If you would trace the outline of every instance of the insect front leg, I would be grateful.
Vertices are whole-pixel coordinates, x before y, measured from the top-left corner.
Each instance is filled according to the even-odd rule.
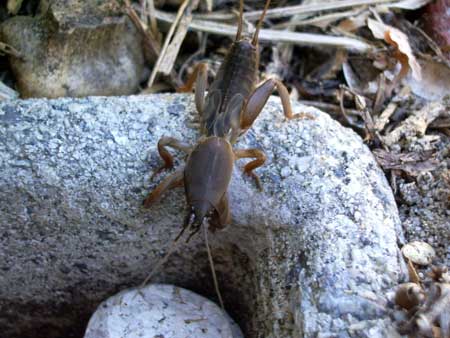
[[[266,160],[266,156],[264,152],[260,150],[256,149],[241,149],[243,150],[237,149],[239,150],[234,150],[234,152],[236,159],[247,158],[254,158],[256,159],[246,164],[244,168],[244,173],[250,176],[255,179],[255,182],[259,190],[262,190],[262,186],[259,177],[252,171],[255,169],[263,165]]]
[[[220,202],[216,207],[216,209],[214,215],[210,221],[210,228],[213,232],[216,230],[225,228],[225,226],[229,224],[231,220],[231,214],[229,208],[228,196],[226,193],[222,198]]]
[[[167,177],[152,191],[149,194],[146,198],[143,203],[144,208],[149,208],[153,204],[160,200],[163,194],[167,191],[176,187],[184,186],[183,176],[184,168],[183,168],[176,171]]]
[[[159,168],[152,176],[152,177],[159,173],[165,169],[169,169],[173,168],[173,157],[166,148],[169,147],[176,149],[185,153],[188,154],[192,151],[192,147],[188,144],[172,137],[162,137],[158,142],[158,151],[160,156],[164,161],[164,165]]]
[[[193,88],[195,82],[195,100],[196,108],[200,115],[203,115],[205,103],[206,89],[208,85],[208,65],[205,63],[200,63],[195,66],[194,71],[190,76],[187,81],[185,85],[177,89],[178,92],[191,92]]]
[[[281,81],[271,78],[265,81],[253,91],[253,92],[249,97],[245,106],[244,107],[241,115],[240,124],[242,130],[248,129],[261,112],[267,101],[274,90],[277,89],[280,96],[285,117],[289,120],[299,118],[304,119],[302,118],[314,119],[313,116],[306,113],[301,113],[293,114],[288,91]]]

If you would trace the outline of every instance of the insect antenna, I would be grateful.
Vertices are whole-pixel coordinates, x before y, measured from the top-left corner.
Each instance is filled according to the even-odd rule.
[[[204,222],[203,227],[203,229],[206,248],[209,262],[213,278],[214,285],[216,294],[217,294],[221,308],[225,311],[223,300],[220,291],[216,274],[213,260],[209,244],[208,237],[208,230],[206,225]]]
[[[145,279],[141,284],[138,289],[138,293],[140,293],[140,290],[145,287],[145,286],[154,275],[159,269],[160,267],[166,263],[169,257],[170,257],[177,247],[180,239],[184,232],[184,231],[188,230],[189,231],[191,227],[191,224],[189,224],[188,227],[183,227],[183,228],[177,236],[172,242],[167,252],[162,259],[160,259],[150,272]]]
[[[150,280],[160,268],[160,267],[166,263],[169,258],[173,253],[178,246],[183,235],[186,230],[188,233],[194,223],[189,221],[189,215],[187,218],[187,226],[182,226],[183,228],[172,242],[167,252],[164,257],[160,259],[150,272],[145,279],[137,289],[137,293],[142,295],[141,291]],[[214,263],[211,252],[209,244],[208,235],[208,230],[204,221],[203,224],[200,224],[203,228],[206,248],[209,262],[212,274],[215,291],[219,300],[220,305],[223,310],[225,310],[223,300],[220,291],[216,274],[215,269]],[[186,241],[186,244],[192,236],[192,232]]]
[[[257,46],[258,44],[258,40],[259,32],[263,22],[263,20],[270,5],[270,0],[267,0],[263,11],[259,20],[257,24],[256,28],[252,41],[252,45]]]
[[[240,0],[239,14],[239,18],[237,34],[236,33],[235,41],[239,41],[241,38],[243,22],[243,14],[244,0]]]

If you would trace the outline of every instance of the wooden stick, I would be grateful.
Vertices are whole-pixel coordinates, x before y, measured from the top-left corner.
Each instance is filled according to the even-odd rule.
[[[261,29],[259,36],[259,40],[264,41],[274,41],[278,43],[283,42],[300,45],[313,46],[320,46],[337,47],[360,52],[366,52],[372,49],[372,46],[367,43],[357,39],[352,38],[326,35],[322,34],[304,33],[266,29]],[[204,20],[199,20],[193,19],[189,27],[189,28],[193,30],[206,32],[219,35],[223,35],[232,37],[236,35],[237,30],[236,26]],[[157,19],[168,23],[172,22],[175,18],[172,14],[157,10],[155,12]]]
[[[161,65],[165,57],[170,43],[177,27],[184,14],[185,10],[191,1],[192,0],[184,0],[179,9],[176,16],[170,21],[172,24],[166,36],[163,46],[156,62],[154,66],[151,74],[149,79],[147,83],[147,88],[151,87],[155,79]]]
[[[333,1],[322,1],[319,3],[308,5],[298,5],[269,9],[267,12],[266,18],[277,18],[291,16],[298,14],[306,14],[331,10],[336,10],[364,5],[387,4],[394,4],[400,2],[393,0],[335,0]],[[194,19],[217,20],[224,21],[229,20],[233,20],[235,16],[234,14],[226,13],[213,13],[201,14],[194,15]],[[244,19],[251,21],[256,21],[262,13],[262,10],[257,10],[244,13]]]
[[[143,37],[145,45],[144,46],[148,51],[152,59],[156,60],[160,53],[160,46],[157,40],[151,32],[147,31],[139,17],[136,12],[133,8],[128,0],[125,1],[126,8],[126,12],[130,19],[131,19],[135,26]]]

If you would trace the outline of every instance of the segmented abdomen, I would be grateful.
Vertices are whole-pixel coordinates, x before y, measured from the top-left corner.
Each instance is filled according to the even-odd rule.
[[[203,122],[208,136],[217,136],[222,137],[228,133],[230,129],[232,119],[236,117],[240,112],[244,102],[253,91],[257,82],[258,60],[258,56],[256,48],[247,40],[243,40],[233,43],[218,72],[214,81],[211,85],[206,100]]]

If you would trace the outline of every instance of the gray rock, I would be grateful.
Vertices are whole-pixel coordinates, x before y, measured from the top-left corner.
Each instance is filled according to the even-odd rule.
[[[146,72],[141,37],[127,16],[109,0],[94,1],[76,0],[41,1],[42,13],[36,17],[16,16],[4,22],[0,27],[0,35],[2,40],[17,49],[25,57],[21,59],[11,56],[9,60],[17,82],[18,89],[22,97],[48,97],[100,95],[121,95],[135,93]]]
[[[7,86],[2,82],[0,80],[0,100],[15,99],[19,98],[19,94],[14,90]]]
[[[213,302],[188,290],[171,285],[151,284],[140,290],[132,289],[125,290],[101,303],[89,322],[84,338],[120,338],[155,337],[173,338],[184,337],[233,338],[243,338],[242,333],[236,323]]]
[[[166,134],[194,143],[199,134],[190,125],[196,115],[191,95],[131,96],[133,97],[13,101],[0,104],[0,266],[0,278],[0,325],[7,336],[33,337],[38,328],[49,338],[81,334],[89,316],[101,301],[120,290],[140,283],[155,263],[164,255],[183,222],[185,203],[182,188],[167,193],[163,201],[146,210],[141,209],[142,198],[168,173],[159,174],[150,182],[151,173],[162,163],[156,151],[157,139]],[[252,128],[237,144],[238,148],[264,148],[268,158],[266,165],[257,170],[262,180],[265,192],[259,192],[251,179],[242,174],[243,159],[236,164],[229,190],[233,222],[226,228],[209,236],[227,312],[238,322],[246,337],[392,337],[392,325],[386,310],[387,295],[404,275],[403,264],[397,244],[402,238],[397,209],[390,189],[371,153],[358,136],[316,109],[296,105],[294,110],[310,112],[317,120],[285,121],[282,115],[279,100],[272,98]],[[189,244],[180,246],[152,281],[173,284],[215,299],[213,284],[202,237],[197,235]],[[281,177],[281,169],[289,166],[291,173],[285,178]],[[183,163],[183,156],[179,155],[177,164]]]

